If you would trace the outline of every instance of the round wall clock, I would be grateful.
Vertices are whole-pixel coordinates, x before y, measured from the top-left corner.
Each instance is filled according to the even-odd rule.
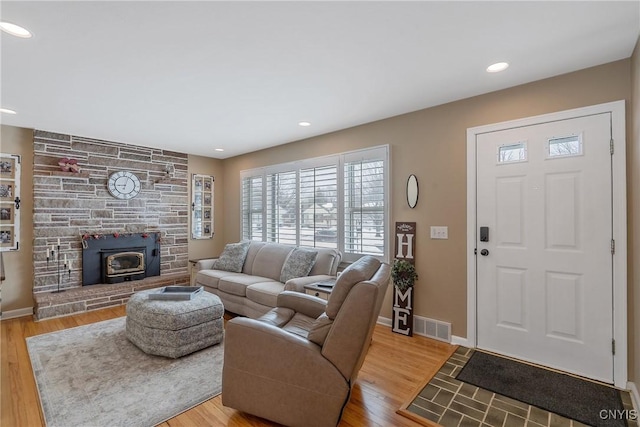
[[[138,195],[141,189],[141,184],[139,178],[133,173],[129,171],[119,171],[121,172],[116,172],[110,175],[108,180],[107,187],[111,195],[119,199],[131,199]]]

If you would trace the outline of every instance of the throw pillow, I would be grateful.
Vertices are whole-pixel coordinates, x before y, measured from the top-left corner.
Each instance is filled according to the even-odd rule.
[[[245,260],[251,241],[247,240],[237,243],[227,244],[218,259],[214,261],[213,267],[214,269],[232,272],[242,272],[242,270]]]
[[[281,270],[280,282],[285,283],[290,279],[300,277],[307,276],[311,270],[317,258],[317,252],[311,250],[296,248],[288,256]]]

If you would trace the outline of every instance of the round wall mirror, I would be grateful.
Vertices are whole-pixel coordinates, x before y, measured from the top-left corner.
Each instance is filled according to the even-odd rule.
[[[411,174],[408,179],[406,193],[407,191],[407,202],[410,208],[414,209],[417,204],[419,193],[418,183],[416,175]]]

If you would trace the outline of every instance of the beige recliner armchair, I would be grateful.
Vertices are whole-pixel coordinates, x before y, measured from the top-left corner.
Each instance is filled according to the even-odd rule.
[[[297,292],[285,291],[279,295],[277,307],[257,319],[235,318],[226,324],[222,389],[222,402],[226,406],[289,426],[335,426],[339,422],[344,407],[349,399],[350,391],[365,357],[390,278],[390,266],[372,257],[366,256],[349,266],[339,277],[327,302],[319,298]]]

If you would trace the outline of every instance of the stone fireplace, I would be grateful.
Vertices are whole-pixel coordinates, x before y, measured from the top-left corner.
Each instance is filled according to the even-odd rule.
[[[35,315],[40,319],[126,303],[130,295],[138,290],[174,284],[188,284],[188,228],[189,208],[188,185],[188,154],[165,150],[37,130],[34,133],[34,231],[33,258]],[[124,200],[113,197],[107,189],[108,176],[117,171],[131,171],[140,179],[141,192],[134,198]],[[67,261],[68,268],[59,287],[65,292],[50,294],[58,287],[56,263],[47,262],[47,252],[53,245]],[[81,170],[77,173],[61,171],[58,163],[61,158],[76,159]],[[84,266],[86,250],[95,251],[96,260],[94,265]],[[126,244],[125,248],[110,248],[102,245],[114,243]],[[111,257],[121,252],[138,254],[127,254]]]

